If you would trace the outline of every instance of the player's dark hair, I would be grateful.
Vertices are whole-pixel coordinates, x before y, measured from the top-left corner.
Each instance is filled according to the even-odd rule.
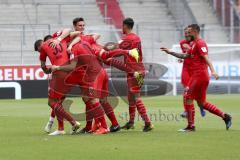
[[[130,29],[132,29],[134,25],[134,20],[131,18],[127,18],[123,20],[123,24],[125,25]]]
[[[44,40],[38,39],[40,40],[36,40],[34,44],[34,50],[37,51],[38,51],[39,46],[40,46],[43,41]]]
[[[192,24],[188,26],[188,27],[193,29],[197,31],[199,34],[200,30],[200,26],[197,24]]]
[[[44,42],[48,40],[53,38],[53,36],[51,35],[46,35],[44,38],[43,42],[44,40]]]
[[[77,17],[73,19],[73,25],[76,26],[78,22],[83,21],[84,21],[84,18],[81,17]]]

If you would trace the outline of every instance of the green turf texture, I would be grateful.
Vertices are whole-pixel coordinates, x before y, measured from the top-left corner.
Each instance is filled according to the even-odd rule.
[[[198,106],[196,109],[196,127],[197,131],[194,133],[179,133],[177,130],[186,126],[186,121],[178,117],[182,110],[182,97],[163,96],[143,98],[148,110],[149,114],[152,114],[153,122],[155,127],[153,131],[145,134],[141,131],[143,124],[141,120],[136,119],[136,126],[134,130],[126,131],[120,131],[119,133],[103,135],[82,135],[77,136],[67,135],[55,137],[49,136],[42,131],[48,119],[50,110],[47,104],[47,99],[27,99],[19,101],[11,100],[0,100],[0,160],[89,160],[131,160],[189,160],[240,160],[240,107],[239,103],[240,95],[210,95],[208,100],[233,116],[233,127],[228,131],[226,131],[224,122],[218,117],[214,116],[208,112],[205,118],[200,118]],[[121,100],[115,111],[121,125],[125,124],[127,117],[124,117],[128,111],[128,105]],[[78,98],[72,98],[74,102],[71,112],[80,112],[84,110],[84,106]],[[66,130],[69,134],[70,129],[70,125],[66,123]]]

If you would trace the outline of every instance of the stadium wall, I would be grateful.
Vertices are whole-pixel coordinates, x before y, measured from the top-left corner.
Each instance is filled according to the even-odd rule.
[[[48,98],[48,82],[49,76],[43,73],[42,69],[36,65],[31,65],[29,66],[0,66],[0,99],[10,99],[15,98],[16,91],[12,85],[8,86],[4,85],[4,88],[1,87],[1,84],[9,84],[5,82],[11,82],[16,84],[20,86],[21,98]],[[167,82],[160,80],[157,78],[150,78],[145,80],[145,84],[142,88],[141,94],[145,96],[153,96],[164,95],[172,90],[172,85]],[[119,77],[121,78],[115,76],[109,79],[109,96],[127,96],[127,86],[125,77]],[[82,91],[78,89],[78,87],[74,87],[68,96],[80,96]]]
[[[105,0],[104,2],[107,4],[104,6],[100,4],[102,3],[98,3],[103,1],[104,0],[96,0],[96,1],[100,9],[101,13],[104,17],[109,17],[111,20],[114,26],[118,29],[122,28],[122,22],[124,18],[123,12],[122,11],[117,0]],[[105,10],[104,8],[106,5],[107,9]],[[103,13],[106,11],[108,13]]]

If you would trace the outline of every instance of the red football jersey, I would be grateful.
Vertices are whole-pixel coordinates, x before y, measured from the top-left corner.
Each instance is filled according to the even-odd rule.
[[[142,55],[141,40],[139,36],[134,33],[131,33],[126,35],[122,38],[122,42],[119,44],[119,48],[126,50],[130,50],[136,48],[138,49],[139,53],[139,62],[142,62]],[[127,58],[129,59],[125,59],[125,62],[136,62],[136,60],[132,57]]]
[[[54,39],[55,38],[56,38],[62,35],[62,30],[60,30],[56,32],[52,35]],[[63,41],[67,43],[68,43],[72,40],[71,39],[70,35],[66,37],[61,41]]]
[[[39,56],[40,61],[46,61],[47,56],[48,57],[52,65],[62,65],[68,62],[69,60],[69,56],[67,52],[67,44],[65,40],[62,40],[59,45],[58,45],[54,48],[50,47],[50,42],[51,44],[52,39],[50,39],[48,40],[42,44],[40,51],[40,58]]]
[[[85,35],[81,34],[80,37],[82,41],[87,42],[89,43],[92,48],[95,52],[100,52],[100,50],[104,47],[99,44],[97,43],[96,42],[93,37],[92,35]]]
[[[72,53],[74,54],[74,58],[76,58],[78,59],[77,70],[85,70],[85,72],[84,81],[88,83],[89,82],[93,82],[102,69],[103,69],[99,61],[96,56],[95,57],[94,51],[91,47],[89,43],[82,41],[74,45],[72,49]]]
[[[185,40],[181,40],[180,43],[180,45],[182,52],[187,54],[188,53],[190,52],[191,48],[191,42],[188,41],[184,39]],[[188,59],[184,59],[183,67],[188,67],[190,65],[191,61],[191,60],[187,58]]]
[[[190,68],[191,72],[193,75],[197,75],[201,73],[209,74],[208,73],[208,67],[207,63],[203,57],[201,56],[208,55],[208,47],[205,41],[201,39],[198,39],[194,41],[193,42],[190,53],[191,55],[191,59],[190,57],[191,63]]]
[[[95,41],[92,35],[85,35],[81,34],[80,36],[81,40],[87,42],[91,45],[95,43]]]

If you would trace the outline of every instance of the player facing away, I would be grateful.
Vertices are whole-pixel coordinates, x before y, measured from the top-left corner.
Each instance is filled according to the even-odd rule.
[[[63,43],[67,43],[67,45],[72,45],[77,43],[79,41],[75,38],[79,35],[79,32],[71,32],[71,29],[64,29],[62,30],[58,30],[60,31],[56,32],[52,35],[48,35],[44,37],[44,42],[50,39],[55,38],[52,41],[50,46],[56,49],[55,47],[60,43],[60,41],[64,39],[65,40],[61,42]],[[54,122],[55,116],[54,110],[52,108],[48,123],[46,124],[45,129],[44,127],[45,132],[49,133],[50,132]],[[64,126],[63,122],[58,121],[58,130],[50,134],[51,135],[57,135],[66,132],[62,132],[64,131]],[[50,89],[51,84],[55,84],[52,82],[49,87]],[[65,86],[66,88],[68,87],[66,86]],[[69,54],[68,57],[70,56]],[[69,60],[68,58],[68,60],[67,63]],[[62,100],[63,101],[65,98]],[[68,35],[70,36],[67,36]],[[64,38],[65,37],[67,38]]]
[[[188,117],[187,116],[186,103],[186,95],[185,88],[186,88],[189,81],[191,75],[190,72],[190,59],[183,59],[185,60],[179,59],[179,63],[180,62],[184,61],[183,62],[181,77],[181,81],[183,88],[184,86],[183,100],[184,112],[180,115],[184,118]],[[191,38],[188,34],[188,28],[187,26],[184,30],[184,33],[185,39],[184,39],[180,41],[180,45],[182,52],[182,53],[186,53],[186,54],[190,52],[191,51],[191,47],[192,41],[191,43]],[[204,107],[199,106],[200,110],[201,116],[204,117],[206,113],[203,108]]]
[[[232,119],[230,115],[222,111],[213,104],[206,101],[206,97],[208,85],[210,79],[208,71],[208,67],[210,68],[211,74],[216,80],[220,78],[213,67],[212,63],[208,56],[208,48],[206,42],[200,38],[199,32],[200,33],[200,26],[196,24],[192,24],[187,27],[189,27],[188,33],[193,43],[191,46],[191,50],[188,54],[184,54],[172,52],[167,48],[163,47],[160,49],[163,51],[178,58],[184,59],[189,58],[190,60],[190,72],[191,76],[186,88],[186,102],[187,118],[188,124],[186,128],[178,130],[184,132],[191,131],[195,131],[195,127],[194,123],[195,113],[194,105],[193,101],[196,100],[199,106],[201,106],[206,110],[215,115],[220,117],[224,120],[227,131],[231,127],[232,123],[231,119]]]
[[[37,50],[40,54],[41,67],[45,73],[50,74],[52,72],[52,76],[52,79],[50,80],[49,87],[48,96],[49,96],[48,100],[48,104],[52,109],[51,117],[47,125],[47,127],[51,127],[52,126],[55,115],[57,116],[58,124],[58,130],[48,135],[58,135],[65,134],[64,128],[64,124],[63,120],[65,119],[69,121],[72,126],[73,133],[74,132],[76,132],[80,127],[80,123],[74,120],[64,109],[62,105],[63,100],[65,99],[65,95],[61,92],[54,90],[54,86],[58,86],[59,85],[68,90],[64,85],[64,79],[60,78],[65,76],[60,74],[63,74],[58,72],[54,72],[53,73],[51,69],[46,66],[46,61],[47,57],[48,57],[51,63],[57,65],[68,63],[69,59],[69,56],[67,52],[67,43],[70,42],[70,38],[69,33],[70,35],[70,30],[68,29],[64,29],[61,35],[55,38],[54,39],[50,36],[43,38],[46,40],[45,42],[41,40],[37,40],[34,45],[35,49],[36,52]],[[50,132],[50,130],[52,128],[48,128]],[[63,91],[66,92],[68,91]]]
[[[127,74],[128,93],[129,111],[130,120],[121,128],[126,129],[132,129],[134,128],[134,124],[135,116],[136,109],[145,123],[143,130],[145,132],[151,131],[153,128],[153,126],[148,115],[147,116],[147,111],[145,106],[140,96],[141,86],[136,79],[133,74]],[[136,48],[138,48],[137,49],[139,53],[139,58],[137,62],[133,57],[127,57],[123,60],[127,65],[138,68],[141,70],[145,67],[144,66],[142,62],[142,57],[141,40],[139,36],[135,34],[132,30],[134,25],[134,22],[132,18],[125,18],[123,22],[123,26],[122,30],[125,35],[122,39],[119,44],[119,48],[121,49],[130,50]],[[142,76],[144,76],[144,71],[141,71]]]

